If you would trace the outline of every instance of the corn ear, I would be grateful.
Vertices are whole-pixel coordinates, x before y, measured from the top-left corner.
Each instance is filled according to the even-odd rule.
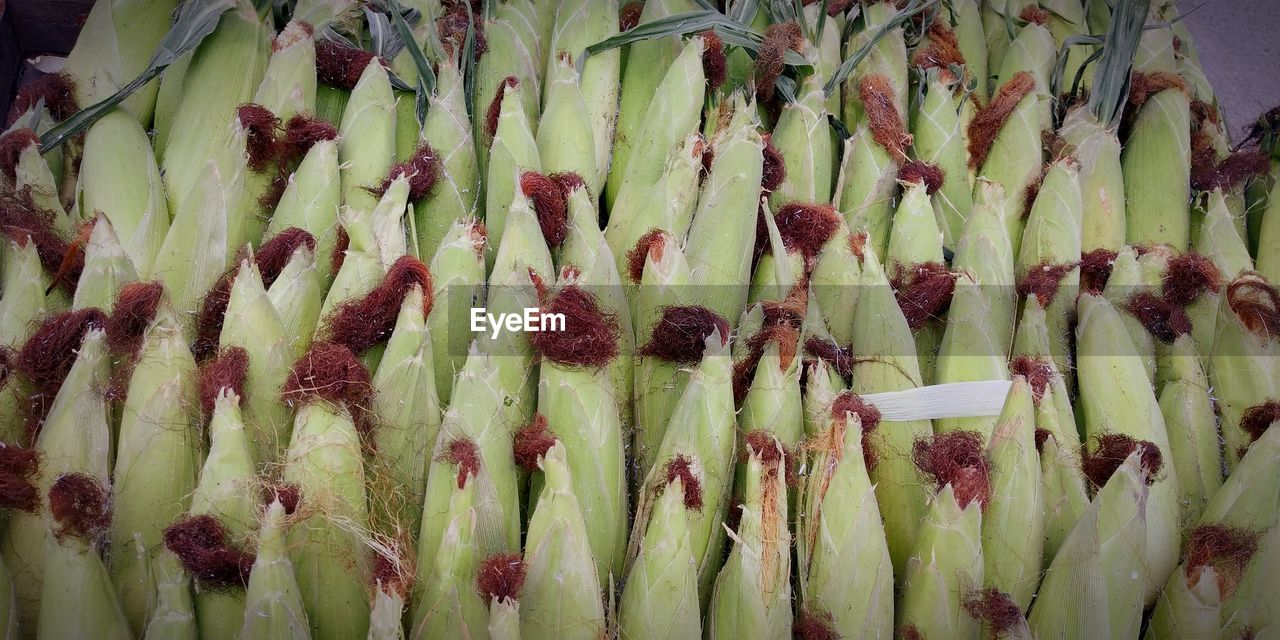
[[[1205,215],[1192,246],[1194,252],[1210,258],[1228,281],[1245,272],[1253,269],[1253,261],[1245,239],[1237,228],[1236,219],[1229,209],[1227,201],[1222,191],[1219,187],[1208,194],[1208,205]]]
[[[1121,162],[1121,145],[1116,133],[1103,126],[1087,108],[1079,107],[1069,111],[1058,133],[1074,151],[1079,163],[1079,176],[1082,199],[1081,248],[1084,253],[1099,248],[1119,251],[1124,245],[1127,230],[1124,177]]]
[[[919,525],[920,529],[904,573],[900,609],[898,613],[898,635],[905,635],[912,629],[923,638],[977,638],[979,626],[963,608],[964,595],[983,583],[984,554],[981,537],[983,515],[978,501],[972,501],[962,509],[958,503],[951,485],[947,484],[936,495]]]
[[[991,503],[982,518],[983,582],[1004,592],[1025,611],[1029,606],[1039,580],[1042,569],[1045,522],[1042,476],[1034,439],[1035,423],[1031,389],[1025,378],[1015,376],[990,442],[987,453],[991,466]]]
[[[843,88],[842,116],[845,123],[859,123],[865,121],[865,111],[862,104],[859,89],[862,79],[870,75],[879,74],[887,78],[893,90],[896,109],[902,120],[906,122],[909,83],[904,29],[900,26],[890,30],[873,45],[869,54],[848,78]],[[862,18],[862,29],[846,41],[844,54],[847,58],[872,42],[872,38],[897,14],[897,8],[891,4],[878,2],[864,6]]]
[[[603,183],[596,166],[596,153],[592,128],[583,124],[591,119],[573,58],[562,54],[549,64],[544,95],[545,107],[541,115],[535,139],[542,170],[548,173],[573,173],[582,178],[591,193],[598,194]]]
[[[699,193],[699,180],[706,143],[699,133],[692,133],[674,144],[666,154],[655,182],[642,189],[627,185],[626,199],[620,199],[610,211],[608,224],[604,232],[620,274],[627,271],[627,255],[643,235],[656,228],[682,238],[687,232],[692,220]]]
[[[426,640],[465,637],[484,637],[488,621],[484,602],[473,587],[477,551],[474,537],[476,525],[476,484],[474,477],[468,477],[463,487],[454,492],[449,501],[447,517],[448,522],[436,554],[427,566],[419,566],[419,583],[415,594],[410,637],[416,640]]]
[[[377,188],[390,169],[396,153],[396,123],[395,100],[386,68],[376,62],[366,66],[346,105],[339,128],[338,157],[340,161],[342,203],[358,211],[366,211],[374,208],[379,199],[369,190]]]
[[[1014,256],[1019,254],[1023,229],[1023,212],[1027,205],[1028,188],[1040,179],[1042,170],[1042,130],[1048,105],[1048,96],[1034,91],[1024,95],[994,139],[985,160],[978,171],[978,176],[1003,186],[1004,194],[1004,219]],[[984,186],[982,180],[975,182],[974,203],[982,202]]]
[[[109,220],[134,266],[140,272],[148,272],[169,230],[170,212],[165,197],[165,188],[146,133],[133,116],[123,110],[114,110],[97,121],[86,133],[78,185],[78,206],[85,217],[101,214]]]
[[[117,0],[94,4],[67,59],[64,69],[74,80],[78,103],[86,106],[107,98],[144,71],[157,46],[168,31],[174,9],[179,3],[175,0],[152,2],[133,0]],[[121,110],[143,125],[150,124],[160,83],[152,80],[123,100]]]
[[[1159,392],[1159,404],[1169,437],[1172,456],[1171,464],[1177,469],[1181,500],[1184,505],[1183,522],[1195,522],[1208,499],[1221,487],[1223,480],[1217,427],[1208,379],[1190,336],[1178,336],[1167,355],[1162,356],[1158,365],[1158,374],[1166,380]]]
[[[620,602],[620,637],[629,640],[651,639],[660,640],[701,637],[702,629],[698,591],[698,565],[691,546],[691,531],[683,481],[678,478],[665,487],[653,510],[636,558],[625,583]],[[662,616],[651,615],[656,611],[664,612]]]
[[[332,281],[334,274],[331,268],[337,237],[337,218],[341,197],[338,144],[333,141],[318,141],[307,153],[292,175],[264,233],[264,238],[268,239],[291,227],[297,227],[310,233],[316,239],[315,258],[318,274],[325,287]]]
[[[472,307],[484,307],[485,253],[487,239],[485,226],[473,219],[456,221],[443,238],[429,266],[433,282],[433,313],[427,317],[428,332],[432,341],[431,347],[437,398],[446,402],[451,396],[454,377],[466,362],[466,353],[471,337],[468,314]]]
[[[433,192],[415,206],[415,221],[419,258],[425,263],[430,261],[456,221],[476,217],[480,186],[475,145],[471,134],[464,83],[461,73],[455,63],[441,63],[438,73],[436,93],[429,100],[428,113],[422,128],[422,138],[441,154],[442,180],[438,181]]]
[[[891,201],[897,190],[896,180],[898,165],[886,150],[874,141],[871,129],[865,119],[857,121],[853,135],[844,143],[843,160],[840,170],[837,205],[853,233],[865,232],[868,236],[867,241],[878,255],[886,255],[891,223]]]
[[[601,588],[589,545],[583,513],[574,492],[572,476],[563,445],[557,443],[539,460],[545,483],[529,522],[525,548],[525,559],[528,569],[524,591],[520,603],[520,636],[526,640],[559,639],[595,640],[607,633]]]
[[[408,249],[404,226],[404,218],[408,204],[409,186],[407,177],[401,176],[393,179],[373,210],[363,211],[345,206],[339,212],[340,221],[349,238],[348,248],[321,307],[320,316],[325,318],[343,303],[366,294],[375,287],[398,258],[406,254]]]
[[[269,298],[278,315],[290,356],[294,360],[301,357],[308,349],[317,324],[322,303],[323,282],[319,271],[325,269],[317,264],[316,255],[309,247],[302,245],[294,253],[267,292]]]
[[[785,105],[773,131],[772,142],[782,154],[786,170],[782,184],[770,194],[770,204],[775,208],[789,202],[798,201],[827,203],[832,197],[835,150],[824,107],[823,77],[814,73],[803,81],[797,101]]]
[[[562,52],[566,52],[575,60],[583,56],[586,47],[618,33],[619,0],[564,0],[556,5],[554,24],[548,46],[545,78],[548,89],[543,92],[544,115],[551,102],[553,93],[550,86],[555,76],[554,68]],[[618,109],[621,51],[616,48],[589,56],[582,69],[581,90],[590,118],[588,122],[594,144],[594,164],[596,171],[593,184],[603,185],[608,174]]]
[[[842,221],[836,231],[818,255],[810,275],[811,298],[822,318],[826,319],[832,339],[839,345],[849,345],[852,341],[853,315],[848,310],[856,309],[859,299],[860,266],[861,262],[852,243],[856,239],[861,243],[865,236],[856,236],[851,233],[847,224]]]
[[[538,118],[543,74],[546,55],[545,47],[550,40],[541,36],[542,27],[537,20],[554,20],[555,7],[538,7],[536,3],[513,2],[497,4],[494,19],[486,18],[483,29],[489,51],[478,60],[474,72],[474,103],[471,107],[474,140],[476,144],[478,164],[481,176],[487,176],[492,138],[485,129],[486,119],[478,115],[486,112],[505,78],[513,75],[523,89],[521,105],[524,121],[529,123],[530,130],[535,129]],[[488,186],[486,182],[481,188],[487,192]]]
[[[258,540],[257,553],[246,590],[246,605],[244,622],[238,637],[244,640],[263,638],[274,640],[305,640],[310,638],[307,619],[300,590],[286,548],[287,527],[285,509],[278,500],[267,507],[262,519]]]
[[[490,272],[494,272],[496,255],[502,241],[506,239],[505,233],[507,216],[514,200],[524,198],[519,192],[519,176],[522,171],[541,171],[541,164],[531,122],[527,117],[523,106],[526,101],[536,100],[536,96],[528,95],[530,88],[522,84],[513,87],[505,86],[500,113],[492,143],[489,149],[487,178],[484,184],[485,194],[485,223],[490,237],[497,239],[499,243],[490,243],[487,263]]]
[[[248,355],[247,373],[244,384],[244,409],[252,449],[256,460],[265,463],[278,462],[288,444],[294,412],[280,400],[279,388],[294,360],[282,322],[263,285],[261,275],[253,262],[246,260],[241,262],[231,289],[220,339],[221,348],[243,347]]]
[[[43,606],[40,611],[37,638],[78,638],[91,637],[119,640],[136,637],[116,596],[99,552],[92,543],[72,536],[61,538],[49,535],[44,554],[44,578],[41,600],[50,605],[61,603],[66,606]]]
[[[1186,250],[1190,242],[1189,183],[1190,151],[1190,106],[1188,96],[1178,88],[1162,90],[1150,97],[1136,114],[1128,137],[1124,142],[1121,159],[1126,201],[1126,239],[1130,244],[1147,245],[1168,244],[1176,250]],[[1135,60],[1135,68],[1139,68],[1139,61]]]
[[[1250,441],[1250,437],[1241,426],[1246,410],[1280,398],[1280,376],[1276,369],[1280,360],[1280,339],[1263,331],[1252,330],[1247,317],[1236,311],[1228,294],[1224,296],[1218,311],[1216,336],[1209,357],[1210,382],[1216,393],[1224,444],[1223,450],[1228,469],[1235,469]],[[1242,298],[1249,295],[1248,288],[1269,286],[1258,275],[1246,274],[1235,280],[1231,285],[1242,291]]]
[[[18,637],[18,615],[15,592],[10,574],[2,559],[0,559],[0,626],[6,639],[14,639]]]
[[[301,113],[311,113],[315,111],[317,86],[315,40],[309,27],[294,19],[275,37],[272,46],[273,50],[261,83],[257,88],[252,101],[268,109],[284,122]]]
[[[179,560],[173,553],[166,550],[158,555],[153,566],[158,593],[156,609],[149,619],[143,637],[165,640],[194,640],[200,636],[197,624],[197,615],[191,592],[191,578]]]
[[[1266,207],[1264,211],[1258,236],[1257,257],[1257,270],[1271,282],[1280,282],[1280,180],[1273,186],[1266,199]]]
[[[231,243],[231,219],[243,190],[243,168],[228,174],[221,171],[213,159],[204,166],[206,173],[196,183],[179,208],[175,209],[175,217],[150,271],[140,273],[144,277],[154,275],[162,279],[177,311],[192,317],[204,296],[227,267],[234,249]]]
[[[943,244],[953,247],[961,234],[973,203],[972,191],[967,164],[968,156],[965,147],[965,124],[961,113],[965,106],[963,93],[957,94],[957,82],[948,74],[939,69],[929,69],[922,84],[923,98],[915,114],[912,130],[914,138],[914,153],[918,158],[943,170],[945,179],[936,197],[939,209],[938,224],[943,234]]]
[[[125,284],[138,280],[138,273],[133,262],[120,243],[110,221],[103,217],[95,220],[84,250],[85,262],[72,303],[73,308],[97,307],[109,312],[113,306],[115,293]]]
[[[50,277],[44,270],[34,243],[28,242],[21,244],[6,240],[3,258],[3,295],[0,299],[0,342],[7,346],[19,347],[33,328],[49,313],[58,310],[57,300],[46,297],[46,291],[51,287]]]
[[[1059,371],[1069,370],[1070,363],[1069,350],[1070,322],[1074,304],[1074,294],[1078,289],[1080,280],[1079,267],[1074,265],[1080,260],[1083,207],[1079,177],[1076,165],[1063,159],[1050,165],[1025,227],[1015,270],[1018,281],[1022,281],[1038,269],[1048,270],[1066,265],[1067,271],[1058,282],[1058,291],[1045,305],[1045,319],[1051,354]],[[1027,295],[1029,299],[1039,295]]]

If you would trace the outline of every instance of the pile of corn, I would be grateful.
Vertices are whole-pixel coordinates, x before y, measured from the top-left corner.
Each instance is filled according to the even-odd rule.
[[[63,69],[22,89],[0,143],[0,356],[0,624],[7,638],[809,638],[1280,638],[1280,208],[1274,116],[1232,141],[1172,0],[733,1],[719,7],[700,0],[379,0],[97,0]],[[472,332],[471,309],[563,317],[558,330]],[[966,411],[938,385],[1005,381],[993,411]],[[202,11],[210,28],[190,52],[173,48]]]

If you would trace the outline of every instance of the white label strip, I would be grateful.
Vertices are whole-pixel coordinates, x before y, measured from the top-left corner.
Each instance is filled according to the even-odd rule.
[[[883,421],[904,421],[928,419],[996,416],[1000,414],[1007,394],[1012,383],[1005,380],[983,381],[940,384],[900,391],[877,393],[861,396],[863,400],[872,404],[881,412]]]

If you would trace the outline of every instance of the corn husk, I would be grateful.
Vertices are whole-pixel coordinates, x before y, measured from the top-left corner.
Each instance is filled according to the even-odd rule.
[[[746,466],[746,482],[739,526],[732,536],[734,543],[715,583],[707,616],[707,638],[777,638],[790,636],[792,623],[790,571],[790,533],[787,527],[787,491],[780,449],[768,463],[761,459],[763,452],[749,451]]]
[[[832,338],[838,345],[848,345],[852,340],[853,314],[850,310],[856,309],[859,299],[860,261],[851,243],[852,236],[848,226],[842,222],[817,257],[810,276],[810,297],[821,317],[825,319]]]
[[[979,0],[958,0],[947,7],[943,7],[944,15],[948,16],[949,24],[954,24],[953,29],[956,33],[959,48],[964,58],[967,72],[974,82],[974,92],[981,97],[989,95],[989,57],[985,37]]]
[[[1195,522],[1208,499],[1222,486],[1223,478],[1217,426],[1208,379],[1190,336],[1178,336],[1167,355],[1162,355],[1157,366],[1158,377],[1165,379],[1159,393],[1159,404],[1169,437],[1172,456],[1171,464],[1177,469],[1181,502],[1184,506],[1182,522]]]
[[[466,352],[472,337],[469,322],[469,313],[471,308],[484,306],[484,257],[487,240],[484,226],[474,220],[463,220],[455,223],[444,237],[429,265],[433,283],[433,313],[427,317],[428,331],[432,341],[431,347],[437,398],[443,400],[450,398],[455,374],[462,369],[467,357]]]
[[[317,92],[315,41],[310,28],[295,18],[284,27],[273,42],[272,53],[261,83],[256,90],[253,102],[267,108],[284,122],[301,113],[314,113]]]
[[[252,261],[243,260],[231,288],[220,338],[221,348],[243,347],[248,355],[248,365],[244,388],[244,410],[254,459],[264,463],[278,462],[288,444],[293,421],[293,411],[280,400],[279,388],[295,359],[281,319],[262,284],[262,276]]]
[[[849,75],[843,88],[842,120],[846,123],[859,123],[865,120],[859,89],[863,78],[873,74],[883,74],[889,81],[894,93],[895,105],[902,121],[906,121],[909,82],[907,64],[907,54],[903,28],[899,26],[889,31],[873,45],[870,52],[854,72]],[[844,55],[848,57],[868,45],[873,37],[893,18],[897,11],[896,7],[887,3],[872,3],[863,8],[862,29],[846,41]]]
[[[1017,375],[1013,382],[991,439],[987,453],[991,466],[991,495],[989,507],[982,517],[983,579],[985,585],[996,587],[1005,593],[1025,611],[1029,606],[1040,578],[1043,559],[1044,532],[1046,523],[1040,462],[1035,446],[1035,423],[1031,390],[1025,378]]]
[[[973,202],[972,191],[967,164],[966,137],[963,111],[967,109],[963,93],[957,94],[957,83],[952,76],[938,69],[930,69],[926,73],[923,98],[915,114],[912,129],[915,155],[921,160],[937,166],[944,171],[945,180],[937,194],[938,224],[943,234],[943,244],[953,247],[962,233]]]
[[[270,28],[259,16],[249,0],[237,0],[236,5],[222,15],[214,31],[193,53],[182,74],[178,100],[165,136],[157,140],[156,155],[161,167],[168,193],[169,211],[174,214],[175,227],[191,199],[200,202],[198,187],[208,173],[206,162],[228,148],[244,150],[243,142],[236,143],[233,130],[237,107],[251,100],[266,71],[269,55]],[[158,262],[157,273],[164,273]]]
[[[1036,4],[1034,0],[995,0],[981,3],[981,24],[985,38],[989,69],[994,70],[1001,68],[1011,43],[1022,28],[1016,20],[1024,8]],[[989,93],[995,93],[993,88]]]
[[[0,559],[0,626],[6,639],[16,639],[18,635],[18,615],[16,601],[16,596],[10,574],[2,559]]]
[[[527,640],[551,639],[556,638],[595,640],[607,632],[600,584],[596,578],[597,570],[592,558],[584,516],[573,489],[573,481],[563,445],[556,443],[540,460],[544,484],[529,522],[525,546],[526,580],[520,603],[520,636]]]
[[[485,194],[485,222],[489,237],[498,240],[489,244],[487,264],[490,272],[496,271],[495,262],[500,243],[504,240],[508,212],[514,200],[523,199],[519,191],[519,176],[521,171],[542,171],[531,121],[526,119],[523,103],[534,98],[528,95],[529,88],[522,84],[515,87],[506,86],[495,134],[489,151],[487,179],[484,184]]]
[[[734,323],[746,302],[751,274],[752,247],[755,243],[755,221],[759,203],[764,144],[756,128],[753,107],[740,95],[735,99],[732,119],[714,141],[715,159],[707,177],[685,248],[698,301]]]
[[[1189,184],[1190,146],[1190,109],[1188,96],[1178,88],[1162,90],[1148,99],[1134,117],[1128,138],[1124,142],[1121,158],[1126,200],[1126,241],[1132,244],[1147,245],[1168,244],[1176,250],[1185,250],[1190,243]],[[1135,68],[1140,68],[1139,60],[1135,60]]]
[[[297,248],[266,293],[280,320],[287,348],[294,359],[301,357],[309,348],[319,319],[323,287],[321,272],[325,268],[316,264],[316,254],[304,244]]]
[[[153,273],[163,281],[175,308],[184,318],[184,326],[191,322],[186,316],[193,316],[204,296],[229,265],[234,248],[231,242],[231,218],[243,194],[244,167],[242,162],[229,173],[224,173],[214,159],[204,166],[206,172],[196,183],[179,208],[175,208],[174,219],[150,271],[139,274],[146,278]]]
[[[774,129],[771,141],[782,154],[786,170],[782,183],[770,196],[770,205],[776,209],[787,202],[800,201],[826,203],[832,199],[832,180],[836,161],[835,150],[824,107],[823,77],[814,73],[803,81],[797,101],[784,106]]]
[[[341,180],[342,203],[358,211],[367,211],[374,208],[379,199],[369,190],[378,188],[395,159],[396,141],[396,124],[395,101],[386,68],[380,64],[372,63],[366,66],[350,97],[343,113],[339,129],[338,155]]]
[[[683,482],[678,478],[665,486],[653,511],[621,596],[619,612],[620,637],[629,640],[652,639],[656,640],[701,637],[702,631],[698,592],[698,564],[692,550],[689,511],[691,507],[686,506]],[[654,611],[664,612],[662,616],[653,616]]]
[[[455,467],[439,455],[454,439],[466,438],[476,443],[480,460],[479,473],[473,480],[476,484],[476,542],[478,553],[484,556],[499,552],[513,552],[519,549],[520,523],[518,489],[518,472],[512,456],[512,433],[520,426],[505,417],[504,398],[498,378],[499,356],[473,351],[455,380],[453,400],[444,414],[428,473],[422,523],[418,540],[418,564],[420,568],[430,567],[449,523],[448,510],[451,495],[456,491]]]
[[[851,349],[854,357],[852,390],[859,395],[916,388],[922,385],[918,361],[914,356],[914,340],[871,245],[862,247],[862,286],[854,313]],[[901,576],[915,542],[917,531],[926,510],[926,490],[920,481],[910,454],[912,443],[934,431],[929,420],[885,423],[873,435],[872,442],[880,456],[879,464],[871,472],[884,520],[886,538],[897,576]]]
[[[979,626],[963,608],[963,595],[983,583],[982,513],[980,505],[975,499],[963,508],[958,504],[951,485],[947,484],[934,498],[919,525],[919,534],[904,573],[901,601],[898,613],[898,635],[904,635],[911,627],[923,638],[977,638]]]
[[[947,317],[947,327],[940,344],[934,379],[939,383],[1008,379],[1009,346],[1012,341],[1016,303],[1013,255],[1002,219],[1001,191],[997,184],[979,181],[979,198],[956,252],[953,265],[960,272]],[[978,431],[988,440],[997,422],[993,417],[939,419],[935,426],[938,431]]]
[[[664,360],[658,356],[641,354],[636,359],[633,387],[634,423],[636,428],[632,445],[632,453],[641,477],[646,475],[653,464],[667,432],[670,419],[691,375],[690,367],[683,363]],[[650,336],[662,315],[662,307],[680,304],[690,288],[688,267],[674,240],[667,238],[660,258],[656,260],[651,252],[648,257],[637,296],[638,318],[641,323],[640,335]]]
[[[301,593],[286,547],[287,527],[285,509],[278,500],[268,506],[263,516],[258,539],[257,553],[246,590],[245,618],[239,634],[241,640],[260,638],[276,640],[305,640],[311,638]]]
[[[78,104],[87,106],[109,97],[144,71],[157,46],[168,31],[177,0],[165,0],[158,2],[117,0],[108,2],[95,3],[81,29],[75,45],[67,57],[64,69],[74,80]],[[131,94],[122,103],[121,111],[126,112],[143,125],[150,123],[160,82],[153,80]]]
[[[479,58],[474,71],[474,103],[471,108],[473,132],[480,176],[488,176],[488,162],[492,139],[485,130],[486,119],[478,116],[486,112],[500,85],[507,76],[514,76],[522,88],[521,108],[530,129],[535,129],[538,118],[541,92],[541,80],[545,64],[548,40],[541,37],[540,19],[554,19],[554,8],[547,7],[549,16],[544,16],[535,2],[498,3],[493,19],[486,18],[483,26],[488,52]],[[482,190],[487,191],[487,183],[482,185]]]
[[[939,227],[939,223],[926,188],[923,184],[904,184],[902,196],[894,215],[885,261],[885,269],[896,279],[907,279],[923,264],[944,265],[944,234]],[[914,332],[916,352],[921,358],[921,369],[925,384],[933,382],[937,352],[946,325],[943,319],[932,317]]]
[[[50,535],[47,539],[44,555],[44,578],[41,600],[49,604],[62,603],[67,606],[44,606],[40,611],[37,637],[42,639],[96,637],[116,640],[136,637],[114,592],[105,566],[94,543],[73,536],[59,537]]]
[[[818,447],[810,454],[808,474],[802,489],[800,529],[797,536],[800,596],[804,611],[810,615],[830,615],[831,628],[842,637],[890,638],[893,630],[893,573],[877,501],[864,460],[862,425],[856,416],[831,418],[829,401],[824,408],[824,427],[815,439]]]
[[[422,137],[441,156],[442,180],[438,180],[431,194],[415,205],[415,224],[417,232],[418,257],[425,263],[430,262],[440,245],[456,222],[476,216],[480,190],[476,151],[469,124],[465,89],[461,73],[456,64],[446,62],[441,64],[438,72],[436,93],[428,100],[428,114],[422,125]]]
[[[708,336],[702,361],[692,373],[671,415],[670,425],[657,452],[653,455],[639,492],[627,557],[627,569],[633,566],[659,492],[654,489],[665,485],[667,463],[681,455],[688,457],[702,488],[703,507],[700,512],[690,514],[691,548],[698,564],[699,592],[703,603],[709,597],[713,580],[718,572],[725,540],[722,524],[727,514],[736,442],[732,388],[727,344],[717,331]]]
[[[1245,573],[1234,595],[1224,606],[1223,617],[1230,622],[1227,633],[1253,628],[1267,630],[1274,629],[1279,622],[1275,613],[1276,605],[1276,584],[1275,573],[1272,569],[1280,557],[1280,530],[1273,526],[1264,533],[1259,541],[1259,548]]]
[[[1029,187],[1040,179],[1042,170],[1042,131],[1047,120],[1046,113],[1049,109],[1048,96],[1034,90],[1021,99],[994,139],[984,162],[976,174],[992,183],[1002,185],[1004,198],[1004,220],[1014,255],[1018,255],[1022,239],[1023,219],[1021,213],[1025,210]],[[983,201],[984,182],[978,179],[974,186],[974,203]]]
[[[1121,145],[1114,132],[1100,124],[1088,108],[1080,107],[1069,111],[1059,132],[1079,160],[1079,176],[1082,199],[1081,248],[1085,252],[1100,248],[1119,250],[1124,246],[1127,224],[1123,173],[1121,166]]]
[[[391,181],[386,192],[371,211],[362,211],[346,206],[339,211],[339,219],[350,240],[341,267],[335,275],[320,311],[320,317],[326,317],[343,303],[363,296],[376,287],[396,260],[408,252],[404,223],[409,193],[408,178],[401,176]]]
[[[583,125],[590,117],[579,75],[570,56],[560,56],[548,66],[547,84],[544,96],[546,105],[539,121],[536,142],[542,170],[549,174],[567,172],[581,176],[591,193],[598,193],[602,184],[596,167],[595,146],[592,128]]]
[[[338,145],[335,141],[319,141],[309,150],[296,170],[289,176],[286,188],[264,232],[264,239],[268,239],[290,227],[297,227],[310,233],[316,240],[315,259],[318,275],[325,286],[332,281],[334,274],[331,267],[337,238],[337,218],[341,197]]]
[[[331,405],[324,401],[313,401],[298,408],[291,441],[284,457],[283,480],[298,487],[301,497],[298,508],[301,518],[288,531],[289,553],[313,638],[347,638],[365,636],[369,625],[368,576],[368,552],[366,540],[369,519],[360,441],[350,414],[345,407]]]
[[[1155,394],[1140,358],[1135,356],[1132,340],[1128,339],[1119,312],[1102,297],[1085,293],[1080,299],[1078,338],[1078,378],[1085,436],[1093,437],[1099,434],[1114,432],[1154,443],[1166,460],[1171,459],[1169,439]],[[1144,601],[1150,602],[1176,566],[1179,546],[1179,480],[1176,468],[1165,468],[1152,485],[1147,503],[1147,520],[1145,552],[1141,575],[1144,586]]]
[[[19,347],[33,328],[46,316],[58,308],[58,300],[45,297],[51,283],[49,275],[44,271],[34,243],[28,242],[22,244],[6,241],[4,249],[3,288],[3,294],[0,298],[0,341],[7,346]]]
[[[438,551],[427,566],[418,566],[420,581],[415,594],[410,637],[416,640],[442,639],[462,637],[485,637],[488,619],[481,596],[473,589],[476,558],[476,542],[474,538],[476,523],[476,484],[470,475],[465,486],[454,492],[449,501],[446,527]]]
[[[1032,609],[1028,622],[1035,637],[1046,640],[1091,637],[1137,638],[1141,620],[1143,596],[1142,562],[1148,526],[1146,506],[1148,492],[1140,465],[1140,453],[1135,451],[1115,472],[1082,515],[1049,567],[1037,594],[1037,605]]]
[[[1035,269],[1063,265],[1073,265],[1080,261],[1083,206],[1077,165],[1064,160],[1051,163],[1024,229],[1020,252],[1017,256],[1015,273],[1020,282]],[[1059,371],[1069,370],[1070,362],[1069,340],[1074,298],[1079,286],[1079,267],[1073,267],[1061,278],[1057,295],[1047,302],[1044,316],[1047,326],[1050,352]]]
[[[1256,251],[1257,261],[1257,270],[1271,282],[1280,282],[1280,180],[1273,186],[1267,197],[1267,203],[1261,220]]]
[[[86,133],[79,177],[77,205],[85,217],[101,214],[109,220],[134,267],[140,272],[148,273],[169,229],[170,213],[165,197],[165,188],[146,133],[134,117],[122,110],[114,110],[97,121]]]
[[[1268,629],[1276,623],[1273,612],[1274,600],[1272,569],[1277,554],[1276,525],[1276,510],[1280,486],[1273,470],[1280,453],[1280,431],[1270,427],[1254,444],[1243,457],[1220,491],[1214,495],[1204,513],[1203,522],[1219,521],[1228,525],[1255,531],[1263,531],[1253,560],[1245,571],[1235,593],[1222,607],[1222,619],[1229,627]]]
[[[115,293],[125,284],[138,280],[138,273],[133,262],[120,243],[109,220],[99,217],[94,223],[85,247],[85,264],[72,301],[73,308],[79,309],[97,307],[109,312],[113,305]]]
[[[153,566],[158,593],[157,606],[155,611],[147,622],[144,637],[165,640],[194,640],[200,637],[197,622],[197,614],[191,591],[191,579],[178,558],[171,552],[166,551],[159,554]]]
[[[544,115],[551,103],[552,93],[550,85],[555,75],[554,67],[562,52],[566,52],[575,60],[582,56],[586,47],[618,33],[618,0],[565,0],[556,4],[554,24],[547,49],[545,78],[547,82],[547,90],[543,92]],[[621,51],[616,48],[589,56],[582,68],[581,91],[590,117],[588,123],[594,144],[595,185],[603,185],[608,174],[618,109]]]
[[[1193,251],[1210,258],[1228,281],[1253,268],[1253,261],[1244,237],[1240,233],[1236,224],[1236,219],[1230,211],[1225,195],[1219,188],[1208,194],[1208,205],[1205,215],[1192,246]]]
[[[1234,470],[1251,438],[1240,426],[1246,409],[1280,398],[1280,377],[1276,370],[1280,348],[1280,340],[1264,331],[1252,331],[1243,316],[1234,310],[1229,295],[1225,295],[1218,311],[1217,332],[1209,358],[1210,383],[1216,394],[1223,438],[1223,451],[1228,468]],[[1234,286],[1266,286],[1257,275],[1247,274],[1232,282]]]
[[[136,632],[142,629],[155,605],[156,589],[149,565],[163,548],[162,531],[187,511],[203,456],[199,427],[196,364],[188,348],[188,341],[174,310],[164,303],[144,335],[127,391],[120,425],[114,474],[111,574],[122,606]]]
[[[891,201],[897,189],[896,180],[898,165],[888,152],[873,140],[871,130],[864,119],[858,121],[851,137],[845,141],[839,181],[837,188],[837,206],[853,233],[868,233],[868,242],[878,255],[886,255],[891,222]]]
[[[0,545],[12,582],[20,628],[35,629],[40,618],[43,583],[48,574],[45,559],[46,540],[52,540],[51,529],[53,525],[46,497],[57,478],[69,473],[82,473],[92,477],[104,486],[108,483],[113,455],[113,432],[103,391],[110,382],[110,361],[107,355],[105,333],[91,329],[83,338],[75,361],[49,411],[34,445],[41,456],[38,474],[33,483],[42,499],[39,513],[14,512],[10,517],[7,532]]]

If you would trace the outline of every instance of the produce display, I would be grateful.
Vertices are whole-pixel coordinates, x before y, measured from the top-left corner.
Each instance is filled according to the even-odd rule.
[[[547,639],[1280,639],[1280,123],[1280,108],[1243,127],[1228,128],[1175,0],[96,0],[66,60],[22,81],[0,137],[0,628],[5,638]]]

